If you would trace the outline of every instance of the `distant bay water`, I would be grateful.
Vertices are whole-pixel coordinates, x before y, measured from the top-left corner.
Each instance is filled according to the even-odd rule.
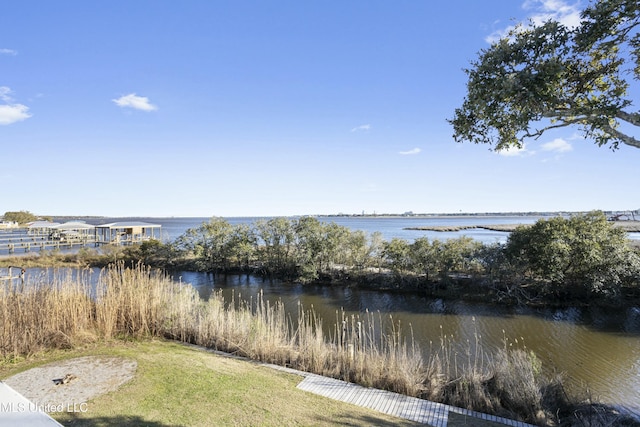
[[[543,218],[548,218],[552,216],[510,215],[451,215],[435,216],[316,216],[321,222],[332,222],[353,230],[361,230],[369,234],[379,232],[385,240],[400,238],[411,242],[420,237],[443,240],[467,236],[485,243],[505,242],[509,234],[508,232],[493,231],[479,228],[472,228],[459,231],[431,231],[410,229],[418,227],[448,226],[452,227],[513,224],[532,224]],[[208,221],[212,217],[143,217],[117,218],[96,217],[85,219],[87,223],[97,225],[120,221],[142,221],[162,225],[162,241],[169,242],[175,240],[190,228],[195,228]],[[225,217],[230,224],[252,224],[261,219],[267,220],[273,217]],[[630,238],[640,239],[640,233],[629,233]]]

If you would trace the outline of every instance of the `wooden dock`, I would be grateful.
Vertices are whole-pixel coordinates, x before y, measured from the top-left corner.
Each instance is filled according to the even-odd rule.
[[[383,390],[365,387],[356,384],[266,363],[265,366],[305,377],[296,387],[302,390],[347,403],[370,409],[392,416],[434,427],[456,427],[460,426],[493,427],[536,427],[533,425],[523,422],[442,404]]]
[[[465,424],[477,426],[492,426],[535,427],[526,423],[446,405],[382,390],[364,387],[351,383],[311,374],[307,374],[302,382],[298,385],[300,389],[344,402],[367,408],[393,416],[435,427],[450,427],[449,418],[455,418],[457,422],[464,420]]]
[[[0,235],[0,254],[4,253],[11,254],[18,252],[30,252],[36,250],[48,250],[70,248],[91,245],[96,245],[99,243],[91,235],[86,238],[74,240],[62,240],[58,239],[54,240],[44,236],[28,236],[24,235],[20,236]]]

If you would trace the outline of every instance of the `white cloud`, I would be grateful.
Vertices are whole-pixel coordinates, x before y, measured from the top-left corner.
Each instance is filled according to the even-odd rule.
[[[24,120],[32,116],[28,111],[30,109],[26,106],[21,104],[14,104],[12,105],[0,105],[0,125],[8,125],[20,121]]]
[[[527,154],[532,154],[534,153],[528,151],[524,145],[520,148],[513,146],[497,151],[496,151],[499,155],[507,157],[512,157],[521,156]]]
[[[371,129],[371,125],[369,124],[364,124],[366,125],[361,125],[353,128],[352,127],[351,132],[362,131],[368,131]]]
[[[493,44],[497,42],[507,36],[515,27],[513,26],[509,26],[503,29],[497,30],[485,37],[485,41],[489,44]]]
[[[541,145],[541,150],[546,152],[565,153],[573,150],[572,144],[561,138],[557,138],[552,141],[545,143]],[[501,150],[496,150],[496,153],[502,156],[508,157],[527,156],[531,156],[536,155],[536,151],[529,150],[523,143],[522,148],[514,147],[514,146]]]
[[[580,22],[580,17],[581,9],[579,0],[571,3],[565,0],[525,0],[522,7],[528,14],[526,21],[530,21],[533,25],[539,25],[550,20],[554,20],[559,22],[569,28],[574,28],[578,26]],[[495,43],[500,39],[507,36],[509,32],[517,28],[519,26],[509,26],[503,29],[497,30],[485,38],[488,43]],[[527,25],[521,28],[526,28]]]
[[[400,151],[399,154],[404,155],[413,155],[417,154],[421,152],[421,149],[417,147],[407,151]]]
[[[121,107],[126,108],[131,108],[144,111],[152,111],[157,110],[157,106],[150,103],[147,97],[138,96],[134,93],[130,93],[132,94],[125,95],[119,98],[111,100],[116,104]]]
[[[541,24],[551,19],[557,21],[570,28],[576,28],[580,23],[580,16],[581,10],[579,0],[571,4],[565,0],[527,0],[523,5],[524,10],[532,10],[533,14],[529,17],[535,25]]]
[[[10,55],[14,56],[17,55],[17,51],[10,49],[4,48],[0,48],[0,54],[5,55]]]
[[[572,151],[573,148],[571,144],[561,138],[557,138],[552,141],[542,144],[542,151],[550,151],[562,153],[565,152]]]
[[[14,104],[11,95],[11,89],[5,86],[0,86],[0,100],[6,104],[0,106],[0,125],[7,125],[30,118],[31,114],[27,111],[30,109],[26,106],[21,104]]]
[[[0,100],[4,102],[10,103],[13,99],[8,95],[12,92],[10,88],[5,86],[0,86]]]

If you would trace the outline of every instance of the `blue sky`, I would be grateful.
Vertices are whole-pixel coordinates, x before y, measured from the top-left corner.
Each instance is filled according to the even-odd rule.
[[[44,215],[166,216],[244,216],[355,213],[455,213],[459,212],[623,210],[640,208],[638,163],[640,150],[623,146],[616,152],[596,146],[568,130],[546,135],[517,152],[494,153],[485,146],[454,143],[448,119],[463,100],[467,76],[462,71],[489,42],[517,22],[551,15],[571,23],[586,2],[496,0],[301,1],[62,1],[25,1],[3,4],[0,26],[0,212],[22,210]]]

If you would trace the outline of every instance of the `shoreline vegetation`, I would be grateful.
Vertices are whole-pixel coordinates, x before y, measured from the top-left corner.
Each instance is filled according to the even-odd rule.
[[[174,281],[162,272],[140,265],[131,269],[121,262],[102,270],[97,284],[91,284],[87,274],[59,275],[46,282],[0,287],[0,351],[2,364],[8,366],[51,349],[68,350],[111,340],[144,341],[158,337],[203,346],[259,361],[281,365],[412,396],[546,426],[557,425],[584,425],[591,420],[603,420],[634,425],[634,421],[613,408],[594,403],[588,397],[569,395],[560,376],[546,370],[536,356],[521,342],[505,339],[503,345],[491,354],[457,344],[453,338],[445,335],[425,354],[395,325],[391,330],[383,328],[381,315],[367,312],[355,317],[337,311],[333,332],[326,333],[322,325],[327,319],[319,319],[312,309],[300,306],[297,318],[287,316],[282,303],[263,299],[226,301],[220,293],[215,293],[207,300],[202,299],[195,288]],[[476,334],[476,344],[482,338]]]
[[[479,300],[510,305],[550,306],[561,305],[627,305],[640,303],[640,248],[627,238],[627,230],[608,220],[602,211],[594,211],[569,217],[560,216],[538,220],[535,224],[509,226],[510,232],[506,243],[485,244],[467,237],[445,240],[418,238],[411,242],[396,238],[386,241],[377,233],[368,234],[331,223],[323,223],[312,217],[259,220],[252,224],[232,225],[222,218],[214,218],[178,238],[171,247],[143,248],[131,258],[172,270],[193,270],[211,272],[246,272],[291,281],[339,286],[356,286],[379,290],[419,292],[436,297]]]
[[[102,267],[121,261],[133,267],[139,262],[168,272],[191,271],[226,273],[246,273],[306,284],[355,287],[396,292],[417,292],[438,298],[463,299],[508,305],[551,306],[583,306],[588,305],[627,306],[640,304],[640,244],[627,238],[626,232],[640,225],[640,221],[610,222],[602,212],[595,211],[566,218],[558,216],[528,224],[481,226],[497,230],[510,230],[506,243],[485,244],[467,237],[441,240],[422,237],[412,242],[396,238],[387,241],[377,232],[369,234],[332,223],[324,223],[313,217],[260,219],[251,224],[231,224],[225,219],[215,217],[188,231],[169,244],[152,239],[139,245],[124,247],[107,245],[98,249],[85,247],[74,253],[48,251],[16,257],[0,257],[0,268],[12,265],[26,268],[59,266]],[[429,227],[442,231],[457,231],[463,227]]]

